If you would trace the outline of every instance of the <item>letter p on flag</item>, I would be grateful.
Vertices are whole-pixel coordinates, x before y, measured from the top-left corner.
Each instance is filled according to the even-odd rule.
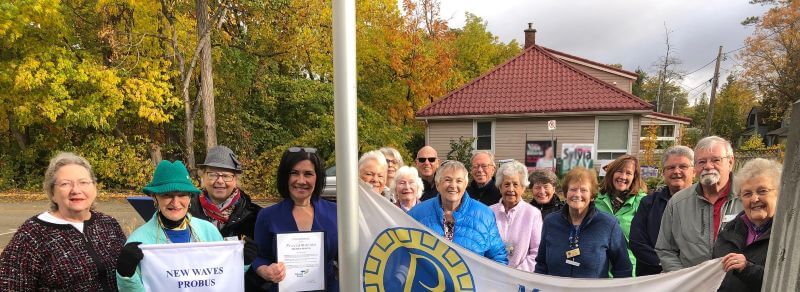
[[[243,243],[239,241],[222,241],[218,242],[208,242],[165,244],[139,245],[144,255],[140,264],[142,281],[146,291],[223,291],[227,292],[244,291],[244,276]],[[219,273],[196,273],[192,270],[204,270],[207,269],[217,269],[225,272]],[[176,273],[166,273],[175,270],[189,270],[188,274],[178,273],[177,277],[170,277]]]

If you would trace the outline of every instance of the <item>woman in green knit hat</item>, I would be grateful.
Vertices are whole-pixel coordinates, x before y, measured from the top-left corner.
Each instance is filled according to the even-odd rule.
[[[209,222],[201,219],[193,218],[188,212],[192,195],[200,194],[200,190],[195,187],[184,164],[180,161],[171,162],[164,160],[159,163],[154,172],[152,181],[143,188],[142,192],[153,197],[157,211],[150,220],[135,230],[131,234],[118,259],[117,274],[117,283],[120,291],[145,291],[140,275],[138,266],[143,257],[143,253],[139,247],[140,244],[155,244],[222,241],[223,239],[217,228]],[[245,240],[244,257],[245,264],[249,264],[255,257],[257,249],[253,240]]]

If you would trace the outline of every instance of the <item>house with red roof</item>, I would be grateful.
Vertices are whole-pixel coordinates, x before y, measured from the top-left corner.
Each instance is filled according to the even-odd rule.
[[[564,153],[564,144],[593,144],[591,156],[595,160],[610,160],[624,154],[638,154],[643,125],[659,125],[659,140],[669,140],[678,143],[683,126],[688,125],[689,119],[654,112],[654,107],[649,103],[631,94],[633,82],[638,78],[636,73],[624,70],[534,44],[536,30],[529,26],[525,31],[525,48],[521,53],[471,81],[418,111],[415,118],[426,123],[426,144],[438,150],[440,158],[444,159],[450,147],[450,141],[465,137],[475,137],[475,149],[493,151],[498,160],[507,159],[525,160],[529,141],[546,141],[555,140],[556,157]],[[550,132],[547,124],[555,119],[556,129]]]

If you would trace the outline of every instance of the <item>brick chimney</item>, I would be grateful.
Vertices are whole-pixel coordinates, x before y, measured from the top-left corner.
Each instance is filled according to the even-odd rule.
[[[534,45],[535,45],[535,39],[536,31],[537,30],[532,27],[532,23],[528,23],[528,29],[524,30],[525,38],[525,43],[524,48],[528,48]]]

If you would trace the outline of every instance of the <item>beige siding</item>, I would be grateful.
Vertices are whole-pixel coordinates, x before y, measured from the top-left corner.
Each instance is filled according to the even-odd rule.
[[[495,127],[496,131],[495,144],[495,154],[497,159],[513,159],[524,162],[525,140],[550,140],[550,133],[547,129],[547,121],[554,118],[557,122],[557,129],[554,134],[557,141],[556,155],[558,156],[561,151],[561,145],[565,143],[583,143],[594,144],[594,137],[595,125],[593,116],[586,117],[535,118],[505,119],[497,119]]]
[[[642,116],[635,116],[632,118],[631,133],[631,144],[630,142],[631,148],[629,154],[635,155],[635,154],[639,153],[640,143],[641,126],[641,122]]]
[[[632,88],[633,80],[622,76],[593,68],[583,65],[571,62],[568,60],[564,60],[571,64],[574,67],[592,76],[617,87],[618,88],[628,93],[632,93]]]
[[[432,146],[437,151],[439,159],[445,159],[450,148],[450,140],[456,140],[460,137],[473,137],[473,120],[446,121],[428,121],[428,131],[426,139],[428,145]],[[416,156],[416,150],[412,150],[414,151],[413,155]]]

